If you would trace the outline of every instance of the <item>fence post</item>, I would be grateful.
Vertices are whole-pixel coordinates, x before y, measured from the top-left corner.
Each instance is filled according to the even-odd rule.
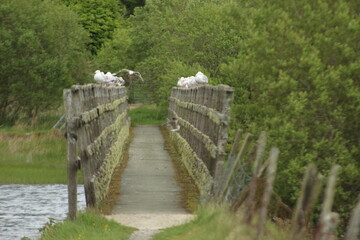
[[[72,94],[71,90],[65,90],[64,93],[64,101],[65,111],[67,126],[67,130],[66,134],[67,138],[67,151],[68,185],[68,218],[71,220],[75,220],[77,211],[77,168],[77,146],[76,125],[73,117],[72,104]]]
[[[256,149],[256,155],[254,165],[253,167],[252,178],[249,184],[249,195],[246,201],[245,223],[249,224],[251,223],[255,208],[255,205],[256,199],[255,199],[258,186],[259,179],[259,175],[260,167],[262,163],[262,159],[266,146],[267,135],[265,131],[261,132],[261,133],[257,142]]]
[[[359,239],[360,227],[360,195],[359,195],[357,204],[355,208],[353,209],[349,223],[347,229],[345,240],[355,240]]]
[[[303,180],[300,196],[298,199],[292,219],[291,228],[291,232],[288,240],[302,240],[303,233],[308,221],[309,216],[311,212],[313,204],[317,198],[320,190],[320,185],[321,181],[316,168],[312,163],[308,167]]]
[[[337,213],[331,212],[332,207],[334,199],[335,192],[336,186],[336,182],[337,174],[340,168],[340,165],[334,165],[331,169],[328,179],[328,182],[326,188],[322,209],[319,222],[318,227],[315,238],[317,240],[329,240],[334,238],[334,232],[336,228],[339,221],[339,217]]]
[[[224,182],[224,186],[222,194],[221,194],[223,202],[224,201],[226,201],[227,193],[228,193],[228,189],[231,183],[233,176],[235,173],[235,171],[238,167],[243,157],[249,146],[249,144],[253,136],[254,135],[252,135],[248,133],[246,136],[241,148],[239,152],[238,153],[233,165],[231,166],[228,172],[229,173],[226,177]]]
[[[274,183],[277,167],[277,162],[279,154],[279,149],[275,147],[271,149],[269,157],[269,166],[267,170],[266,184],[265,187],[263,196],[262,203],[259,216],[259,220],[257,228],[257,235],[256,239],[262,239],[264,232],[266,221],[268,205],[269,205],[273,188],[273,181]]]
[[[217,193],[216,195],[217,199],[220,199],[224,188],[225,188],[225,184],[226,178],[230,173],[231,169],[234,164],[236,157],[239,151],[241,139],[243,134],[243,131],[240,129],[238,129],[235,136],[232,147],[231,151],[230,151],[226,165],[223,167],[227,168],[223,170],[224,172],[222,176],[220,185],[218,189],[217,188]]]
[[[222,178],[224,173],[224,166],[226,146],[228,138],[228,126],[229,122],[230,110],[233,99],[233,90],[227,87],[221,86],[218,90],[218,109],[225,118],[220,121],[219,126],[217,141],[216,146],[217,144],[218,152],[215,161],[214,165],[213,165],[215,169],[213,170],[214,182],[214,193],[216,193],[221,183]]]

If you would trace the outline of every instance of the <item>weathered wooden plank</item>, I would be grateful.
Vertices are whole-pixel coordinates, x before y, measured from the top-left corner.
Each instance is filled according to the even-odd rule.
[[[223,171],[225,159],[225,155],[227,142],[228,138],[228,122],[230,119],[230,106],[232,102],[232,94],[228,94],[223,87],[220,87],[218,91],[219,98],[218,103],[218,109],[223,112],[221,114],[222,118],[218,124],[217,135],[217,142],[214,143],[217,145],[218,151],[217,157],[215,158],[213,164],[214,168],[214,184],[215,182],[214,190],[216,194],[223,178],[224,171]]]
[[[268,209],[268,208],[270,201],[273,188],[273,185],[275,178],[277,167],[277,162],[280,150],[277,148],[272,148],[269,155],[269,166],[267,171],[266,182],[266,183],[263,196],[262,203],[259,216],[259,220],[257,226],[257,235],[256,239],[258,240],[263,238],[265,227]]]
[[[248,150],[250,142],[253,137],[253,135],[248,133],[246,136],[241,148],[235,160],[233,165],[229,171],[229,172],[228,176],[225,176],[225,182],[223,192],[221,195],[223,200],[226,200],[226,195],[228,194],[228,190],[233,180],[233,177],[241,162],[244,156],[246,151]]]
[[[290,236],[289,236],[288,240],[302,240],[303,238],[304,232],[307,226],[314,202],[315,202],[320,192],[321,178],[319,174],[315,165],[311,164],[308,167],[304,177],[301,189],[300,196],[297,201],[292,219]]]
[[[169,118],[173,117],[177,118],[181,127],[179,133],[188,143],[194,152],[206,165],[212,176],[218,180],[215,181],[219,185],[222,178],[226,144],[228,136],[227,131],[228,125],[230,118],[230,107],[233,97],[233,92],[232,88],[223,86],[201,86],[189,89],[173,88],[169,100]],[[220,108],[224,112],[219,112]],[[216,187],[213,189],[217,192]]]
[[[266,132],[261,132],[261,133],[257,142],[256,149],[256,153],[255,160],[252,173],[252,178],[249,184],[249,194],[246,201],[246,210],[244,214],[245,222],[248,224],[250,224],[255,211],[255,198],[259,180],[259,175],[260,167],[262,163],[262,159],[266,146],[267,135]]]
[[[336,236],[335,234],[337,225],[339,222],[339,217],[337,213],[332,212],[332,207],[334,199],[336,186],[336,180],[337,176],[340,166],[335,164],[331,169],[328,179],[328,182],[326,187],[325,194],[324,198],[317,231],[316,230],[315,240],[328,240],[333,239],[335,240]]]
[[[77,145],[76,126],[74,126],[74,122],[72,119],[73,115],[72,107],[73,109],[72,94],[71,90],[64,90],[64,98],[65,116],[67,124],[67,134],[66,132],[67,140],[67,168],[68,194],[68,216],[70,220],[75,220],[77,212],[77,169],[76,165],[77,157]]]
[[[358,240],[360,237],[360,195],[359,195],[357,204],[356,205],[351,214],[351,217],[347,227],[346,235],[345,236],[345,240]]]
[[[82,170],[84,177],[84,184],[87,206],[92,207],[96,205],[96,190],[94,189],[93,176],[104,163],[105,157],[115,140],[114,122],[121,123],[127,119],[127,99],[126,88],[122,87],[112,88],[108,88],[91,84],[82,86],[78,85],[72,86],[70,90],[64,92],[64,98],[65,108],[68,108],[68,117],[67,122],[69,130],[68,133],[68,140],[75,136],[77,141],[74,145],[68,144],[69,154],[72,153],[72,158],[77,158],[77,152],[80,152]],[[97,150],[96,154],[89,154],[87,150],[90,144],[97,140],[102,135],[107,135],[101,137],[101,143]],[[75,201],[72,194],[69,198],[71,208],[74,209],[73,204]],[[69,177],[74,175],[69,164]],[[71,103],[65,101],[68,97],[71,97]],[[119,115],[123,116],[121,120],[117,121]],[[74,150],[76,146],[80,150]],[[75,132],[72,135],[71,131]]]
[[[225,185],[226,177],[229,176],[231,170],[233,166],[237,155],[240,149],[240,144],[243,133],[244,132],[240,129],[238,129],[235,136],[231,151],[230,152],[228,156],[228,159],[224,166],[225,168],[221,181],[221,182],[216,194],[217,198],[220,199],[221,197],[222,192],[224,191]]]

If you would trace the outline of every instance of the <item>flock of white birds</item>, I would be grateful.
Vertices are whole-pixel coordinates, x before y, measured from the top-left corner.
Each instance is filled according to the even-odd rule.
[[[125,80],[121,77],[117,77],[117,76],[109,72],[108,72],[105,74],[99,70],[96,70],[95,72],[94,79],[96,82],[101,84],[102,85],[117,86],[121,86],[125,84]]]
[[[102,85],[109,86],[122,86],[127,83],[121,76],[117,76],[118,74],[123,73],[127,75],[126,79],[128,80],[132,79],[128,76],[134,76],[138,77],[141,81],[145,81],[144,80],[140,73],[127,69],[123,69],[115,73],[111,73],[109,72],[105,73],[98,70],[95,71],[94,80],[98,83]],[[202,72],[198,72],[195,76],[186,77],[182,77],[178,79],[177,86],[185,88],[189,88],[201,85],[208,84],[208,77],[204,74]],[[180,130],[180,126],[177,118],[172,118],[172,120],[167,119],[167,124],[172,126],[172,129],[170,131],[176,132]]]
[[[186,77],[182,77],[178,79],[177,86],[187,88],[195,87],[196,86],[206,84],[208,83],[208,79],[206,75],[205,76],[202,72],[198,72],[195,76]]]
[[[123,69],[115,73],[107,72],[105,75],[105,73],[98,70],[95,71],[94,80],[102,85],[111,86],[122,86],[126,84],[126,80],[124,80],[124,78],[120,76],[116,76],[119,74],[123,74],[124,73],[129,76],[134,76],[138,77],[141,81],[145,81],[144,80],[139,72],[136,72],[131,70],[125,69]]]
[[[131,80],[127,76],[125,81],[123,77],[117,75],[121,73],[122,74],[124,73],[129,76],[135,76],[144,82],[144,80],[140,73],[131,70],[125,69],[123,69],[115,73],[107,72],[105,75],[105,73],[98,70],[95,71],[94,80],[98,83],[102,85],[111,86],[124,86],[127,82],[126,80]],[[195,86],[207,84],[208,82],[208,77],[204,74],[202,72],[198,72],[195,76],[186,77],[182,77],[178,79],[177,86],[187,88],[195,87]]]

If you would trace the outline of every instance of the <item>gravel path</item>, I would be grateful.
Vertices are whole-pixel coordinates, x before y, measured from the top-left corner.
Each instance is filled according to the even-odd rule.
[[[158,126],[143,125],[135,127],[134,138],[130,145],[129,154],[129,161],[127,166],[122,175],[120,197],[119,201],[115,207],[112,215],[106,216],[124,225],[136,227],[140,231],[135,231],[130,240],[142,240],[151,239],[151,236],[163,229],[171,226],[178,225],[191,220],[194,216],[181,207],[180,198],[180,188],[174,178],[174,172],[171,159],[164,147],[164,142]]]

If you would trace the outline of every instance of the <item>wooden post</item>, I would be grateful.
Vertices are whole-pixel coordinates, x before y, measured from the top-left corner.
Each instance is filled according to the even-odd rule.
[[[233,97],[233,90],[229,88],[226,88],[222,86],[222,87],[218,89],[217,93],[218,97],[218,108],[221,112],[221,114],[226,117],[220,121],[217,135],[217,144],[218,152],[213,164],[212,164],[215,169],[213,169],[214,183],[215,185],[214,190],[215,194],[218,190],[219,186],[224,173],[223,170],[224,165],[225,157],[226,146],[228,138],[228,123],[230,119],[230,108],[232,103]]]
[[[353,209],[349,223],[347,227],[346,236],[345,235],[345,240],[358,240],[360,237],[360,194],[358,198],[359,199],[355,208]]]
[[[253,167],[252,178],[249,184],[249,193],[248,197],[246,201],[246,205],[245,220],[246,223],[249,224],[251,223],[255,208],[255,199],[259,178],[260,176],[258,175],[262,161],[263,154],[265,150],[267,137],[266,132],[261,132],[261,133],[257,142],[256,151],[255,161]]]
[[[79,136],[78,137],[80,144],[80,149],[81,163],[84,181],[84,188],[85,192],[86,206],[90,208],[95,206],[96,203],[94,190],[91,181],[93,174],[91,167],[92,163],[92,158],[88,156],[86,149],[89,144],[93,141],[101,134],[102,128],[99,129],[99,132],[95,131],[94,127],[96,123],[92,122],[81,127]],[[79,92],[77,100],[82,107],[81,112],[89,110],[99,104],[104,104],[103,100],[105,99],[104,92],[104,88],[97,88],[93,89],[87,88]],[[92,93],[97,96],[91,104],[88,103],[89,98],[91,98]]]
[[[242,138],[243,132],[241,129],[238,129],[235,136],[233,144],[231,151],[229,155],[229,161],[232,161],[230,160],[236,157],[236,156],[239,151],[241,138]]]
[[[75,221],[77,212],[77,153],[77,144],[76,127],[75,122],[73,118],[72,105],[72,94],[71,90],[64,90],[64,101],[65,111],[67,126],[67,155],[68,189],[68,218]]]
[[[335,232],[337,225],[339,221],[339,217],[337,213],[331,212],[335,194],[336,186],[336,182],[337,174],[340,168],[340,165],[334,165],[331,169],[328,179],[328,182],[326,188],[323,204],[317,231],[316,230],[315,240],[326,240],[335,239]]]
[[[241,139],[243,132],[241,129],[238,129],[235,136],[233,143],[232,148],[228,157],[227,164],[226,162],[224,173],[221,179],[221,182],[216,195],[217,199],[220,199],[225,187],[225,183],[226,179],[225,178],[229,175],[236,158],[237,154],[239,151]]]
[[[325,218],[326,214],[330,212],[331,212],[332,207],[335,194],[336,181],[338,170],[339,172],[340,166],[338,165],[334,165],[331,170],[330,173],[328,180],[328,183],[326,189],[325,196],[323,204],[322,211],[320,217],[321,219]]]
[[[228,176],[225,176],[225,182],[223,191],[222,195],[222,199],[225,200],[226,200],[226,196],[234,174],[236,169],[237,169],[243,157],[249,146],[250,141],[252,138],[254,136],[248,133],[245,138],[244,142],[235,160],[233,166],[232,165],[229,171]]]
[[[258,240],[263,238],[264,232],[266,222],[268,205],[269,205],[273,188],[273,183],[275,178],[277,167],[277,162],[279,154],[279,149],[277,148],[272,148],[270,152],[269,159],[269,166],[267,172],[266,186],[265,187],[262,201],[262,205],[260,210],[259,219],[257,227],[257,235],[256,239]]]
[[[311,213],[313,205],[317,198],[320,191],[320,185],[321,181],[316,168],[312,163],[308,167],[303,180],[300,196],[297,201],[297,202],[292,219],[291,227],[291,231],[290,235],[288,239],[291,240],[302,240],[305,228],[308,222],[309,216]]]

